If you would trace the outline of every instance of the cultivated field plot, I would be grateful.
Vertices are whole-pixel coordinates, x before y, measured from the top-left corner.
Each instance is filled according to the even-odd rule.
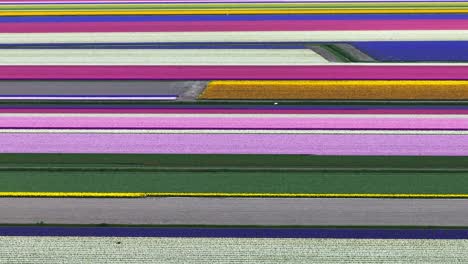
[[[467,240],[383,239],[336,239],[256,238],[139,238],[117,237],[0,237],[0,263],[7,263],[123,263],[273,263],[392,263],[468,263]]]

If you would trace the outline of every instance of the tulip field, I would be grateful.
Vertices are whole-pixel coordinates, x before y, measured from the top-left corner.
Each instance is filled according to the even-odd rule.
[[[0,0],[0,264],[406,264],[468,264],[468,0]]]

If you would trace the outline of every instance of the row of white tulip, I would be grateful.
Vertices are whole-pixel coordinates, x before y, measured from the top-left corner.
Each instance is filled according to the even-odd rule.
[[[380,239],[322,239],[262,238],[140,238],[118,237],[0,237],[0,263],[35,263],[46,263],[50,264],[61,263],[136,263],[140,264],[147,263],[256,263],[368,263],[468,263],[468,240]]]

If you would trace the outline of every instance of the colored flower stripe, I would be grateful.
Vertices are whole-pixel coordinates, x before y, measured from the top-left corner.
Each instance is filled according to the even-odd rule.
[[[227,135],[242,134],[267,135],[279,135],[283,134],[296,135],[442,135],[468,135],[468,131],[460,130],[352,130],[338,129],[332,130],[328,129],[322,130],[314,129],[310,130],[298,129],[215,129],[132,129],[93,129],[87,128],[83,129],[51,128],[32,128],[22,129],[8,128],[6,129],[0,129],[0,133],[5,133],[9,134],[13,133],[26,134],[54,134],[58,133],[69,134],[79,134],[83,133],[90,134],[175,134],[223,134]]]
[[[48,113],[105,114],[251,114],[345,114],[435,114],[460,115],[467,114],[468,105],[462,102],[457,104],[453,101],[444,102],[440,101],[419,101],[422,103],[407,103],[407,101],[389,101],[384,105],[370,101],[366,103],[349,101],[328,102],[320,101],[314,105],[310,105],[310,101],[293,101],[275,102],[268,100],[264,100],[252,102],[244,101],[229,101],[232,103],[227,104],[223,101],[214,100],[206,101],[201,100],[196,103],[176,102],[169,104],[140,105],[132,104],[111,104],[107,105],[97,104],[78,104],[73,106],[65,104],[47,104],[46,102],[36,105],[31,103],[26,105],[22,104],[18,105],[12,102],[4,102],[0,107],[0,113],[5,114],[26,113],[35,114]]]
[[[132,96],[120,96],[104,95],[100,96],[90,95],[74,95],[76,96],[68,95],[62,95],[58,96],[54,95],[49,96],[45,95],[0,95],[0,100],[52,100],[62,101],[66,100],[73,101],[85,100],[90,101],[101,101],[99,100],[110,101],[126,100],[135,101],[162,100],[174,100],[178,99],[176,95],[158,95],[136,96],[138,95]]]
[[[329,0],[325,1],[309,0],[0,0],[0,4],[46,4],[44,3],[53,4],[88,3],[101,4],[124,3],[160,3],[164,4],[179,3],[216,3],[278,3],[318,3],[322,2],[335,3],[377,3],[381,2],[386,3],[390,3],[394,2],[398,3],[431,2],[426,0],[370,0],[362,1],[356,0],[352,1],[346,0]],[[463,0],[439,0],[438,2],[450,2],[454,3],[459,2],[467,2]]]
[[[443,107],[437,106],[427,107],[404,107],[400,106],[388,107],[364,106],[329,106],[319,107],[321,106],[309,107],[291,106],[285,107],[281,105],[269,106],[236,107],[226,108],[221,108],[221,106],[211,106],[205,105],[201,108],[200,105],[194,106],[175,105],[175,107],[170,107],[166,105],[159,107],[155,107],[135,106],[134,104],[126,107],[121,105],[113,106],[102,106],[93,105],[94,109],[86,106],[71,106],[61,105],[54,108],[50,108],[38,106],[31,106],[25,107],[23,105],[19,108],[0,107],[0,113],[5,114],[10,114],[14,113],[21,114],[83,114],[332,114],[353,115],[370,114],[374,115],[378,114],[413,115],[419,114],[426,115],[468,115],[468,110],[466,107]]]
[[[211,81],[200,97],[202,99],[295,99],[299,100],[316,99],[382,100],[459,100],[468,99],[468,82],[464,81],[406,81],[402,80],[386,81],[368,81],[364,80],[348,81],[260,81]]]
[[[375,239],[468,239],[468,229],[404,229],[392,228],[388,229],[368,228],[277,228],[260,227],[258,228],[221,227],[213,228],[179,227],[67,227],[47,226],[43,227],[25,226],[0,226],[0,236],[67,236],[90,237],[179,237],[194,238],[198,237],[241,238],[322,238]]]
[[[326,64],[329,62],[313,51],[308,49],[38,49],[0,49],[0,65],[114,65],[226,65],[303,65]]]
[[[54,133],[0,133],[0,141],[6,143],[0,145],[0,152],[5,153],[117,153],[206,154],[302,154],[325,155],[396,155],[427,156],[433,155],[444,156],[459,156],[468,154],[468,135],[450,135],[384,135],[361,134],[357,131],[353,134],[289,134],[285,131],[281,134],[165,134],[138,134],[134,133],[122,134],[108,134],[103,132],[96,134],[74,133],[70,134]]]
[[[304,21],[333,20],[342,20],[349,21],[357,20],[361,21],[366,20],[430,20],[463,20],[468,19],[468,14],[340,14],[336,15],[332,14],[313,14],[309,15],[305,14],[271,15],[238,15],[234,16],[218,15],[189,15],[153,16],[132,15],[120,16],[101,16],[97,15],[89,16],[41,16],[7,17],[0,17],[0,23],[26,23],[30,22],[39,23],[64,22],[128,22],[174,22],[179,21],[183,22],[208,21],[248,21],[252,22],[271,21],[277,21],[300,20]]]
[[[468,198],[468,194],[392,194],[354,193],[271,193],[176,193],[125,193],[87,192],[0,192],[0,197],[27,197],[72,198],[133,198],[156,197],[240,197],[283,198],[441,198],[445,199],[450,198],[455,199]]]
[[[9,263],[28,263],[33,255],[35,263],[76,263],[77,261],[89,259],[103,264],[190,263],[214,263],[218,264],[237,263],[284,263],[286,259],[289,264],[314,263],[333,264],[340,263],[373,263],[388,264],[399,263],[403,258],[406,263],[425,263],[429,264],[444,263],[467,263],[468,255],[464,248],[468,247],[468,240],[427,239],[352,239],[300,238],[262,237],[258,238],[234,237],[193,237],[187,234],[182,237],[48,237],[44,236],[0,237],[0,262]],[[193,233],[193,229],[186,229],[180,233],[186,232]],[[283,230],[276,232],[281,234]]]
[[[309,79],[330,80],[338,80],[342,79],[359,80],[468,80],[468,66],[444,65],[438,66],[419,66],[415,65],[409,66],[398,65],[392,66],[367,66],[362,65],[354,66],[269,66],[0,66],[0,79],[63,79],[130,79],[173,80],[208,80],[212,79],[223,80],[305,80]]]
[[[468,61],[468,43],[463,41],[451,41],[447,42],[441,41],[419,41],[413,42],[355,42],[351,45],[380,62],[418,62],[437,61],[444,62],[451,61],[453,62]]]
[[[453,116],[407,116],[403,115],[362,117],[341,115],[335,116],[318,115],[312,116],[298,116],[291,115],[287,118],[279,114],[271,116],[260,115],[256,116],[250,114],[242,117],[229,115],[221,116],[210,116],[209,114],[193,115],[185,117],[181,115],[175,116],[168,115],[148,116],[130,115],[112,116],[92,116],[68,115],[52,116],[45,114],[27,116],[9,115],[0,115],[0,128],[98,128],[102,129],[115,128],[130,129],[134,128],[143,129],[424,129],[468,129],[468,117],[464,116],[457,117]]]
[[[193,21],[189,23],[185,21],[177,22],[90,22],[64,23],[46,22],[22,23],[0,23],[0,33],[26,33],[81,32],[189,32],[194,31],[203,32],[228,31],[304,31],[315,30],[319,31],[334,30],[457,30],[468,29],[468,23],[464,20],[422,20],[353,20],[352,22],[345,20],[306,21],[302,20],[293,20],[283,21],[279,20],[251,21],[214,21],[210,22],[202,21]]]
[[[424,0],[368,0],[364,1],[354,0],[329,0],[325,1],[309,0],[237,0],[1,0],[0,4],[7,5],[23,5],[30,4],[34,5],[45,4],[114,4],[228,4],[232,3],[237,4],[260,4],[264,3],[271,4],[271,3],[288,4],[315,3],[343,3],[347,4],[360,3],[395,3],[427,3],[432,1]],[[453,3],[468,2],[465,0],[440,0],[438,1],[433,1],[438,3],[443,2]]]
[[[383,10],[390,9],[419,9],[423,8],[438,9],[443,9],[468,8],[468,2],[463,1],[437,2],[430,1],[426,2],[339,2],[312,2],[290,3],[260,3],[256,2],[252,3],[241,2],[225,3],[133,3],[103,4],[58,4],[54,3],[46,4],[4,4],[0,5],[0,10],[6,10],[10,11],[19,10],[37,11],[46,10],[124,10],[144,10],[148,9],[165,10],[182,10],[231,9],[257,10],[274,9],[312,9],[379,9]]]
[[[0,48],[7,49],[144,49],[218,49],[309,49],[305,43],[93,43],[59,43],[57,44],[0,44]]]
[[[277,31],[273,34],[269,31],[227,31],[205,32],[115,32],[47,33],[0,33],[0,44],[51,44],[55,45],[63,43],[80,43],[84,44],[89,43],[93,44],[97,43],[116,44],[124,43],[141,44],[151,44],[186,43],[188,39],[192,43],[259,43],[274,42],[289,43],[294,42],[307,43],[330,42],[383,41],[464,41],[468,40],[468,30],[373,30],[338,30],[316,31]]]
[[[292,238],[288,236],[268,237],[213,237],[207,236],[199,237],[187,235],[180,237],[82,237],[50,237],[40,236],[0,237],[0,262],[9,263],[29,263],[33,255],[35,263],[76,263],[77,261],[89,259],[104,264],[142,264],[151,263],[155,264],[170,263],[214,263],[218,264],[237,263],[284,263],[286,259],[289,264],[314,263],[332,264],[341,263],[373,263],[388,264],[399,263],[403,258],[406,263],[425,263],[429,264],[446,263],[467,263],[468,255],[464,248],[468,247],[468,241],[462,239],[454,240],[429,238],[428,239],[328,239],[334,237],[316,238]],[[192,229],[186,229],[179,232],[200,233]],[[282,234],[284,230],[278,230],[276,234]],[[399,233],[405,230],[395,230]]]
[[[77,197],[77,198],[81,197],[86,198],[84,197],[92,198],[90,197],[99,198],[141,198],[148,197],[148,195],[144,193],[112,193],[90,192],[0,192],[0,197]]]
[[[468,13],[468,8],[442,9],[433,8],[407,9],[400,9],[394,8],[396,9],[283,9],[226,9],[189,10],[154,10],[150,9],[146,10],[94,10],[72,11],[0,11],[0,16],[63,16],[86,15],[236,15],[241,14],[245,15],[250,14],[254,15],[261,14],[414,14],[429,14],[433,13],[448,14],[464,14]]]

